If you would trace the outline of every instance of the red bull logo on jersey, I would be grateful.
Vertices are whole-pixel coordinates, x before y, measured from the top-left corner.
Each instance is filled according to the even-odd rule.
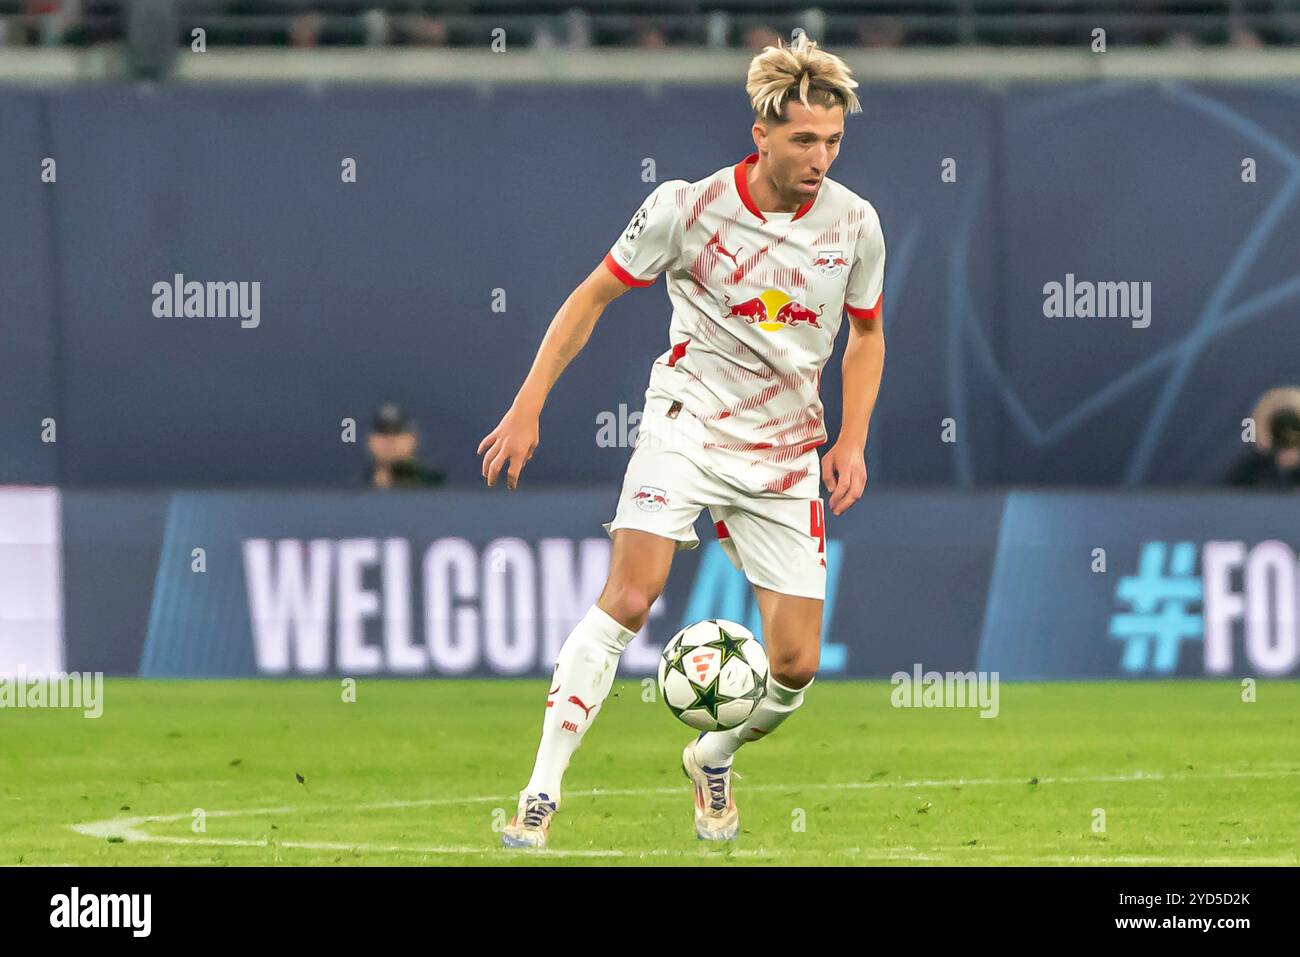
[[[727,297],[726,304],[729,311],[724,318],[742,317],[748,325],[757,323],[764,331],[774,331],[804,323],[814,328],[821,328],[818,321],[824,309],[824,303],[815,313],[811,308],[780,291],[768,289],[757,296],[735,304]]]
[[[828,278],[834,278],[840,275],[845,267],[849,265],[847,260],[844,256],[843,251],[838,249],[824,249],[818,250],[811,264],[812,268],[821,275]]]
[[[656,512],[668,505],[667,493],[662,489],[646,485],[642,485],[633,495],[633,501],[641,509],[648,512]]]

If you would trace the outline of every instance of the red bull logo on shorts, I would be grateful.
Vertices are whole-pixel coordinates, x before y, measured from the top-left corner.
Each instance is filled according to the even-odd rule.
[[[809,307],[778,290],[765,290],[759,296],[734,304],[727,297],[726,304],[729,310],[725,318],[742,317],[748,325],[756,323],[765,331],[774,331],[804,323],[814,328],[820,328],[818,320],[824,309],[824,304],[815,312]]]
[[[642,485],[633,495],[633,500],[638,507],[647,512],[656,512],[669,504],[667,494],[663,489],[646,485]]]

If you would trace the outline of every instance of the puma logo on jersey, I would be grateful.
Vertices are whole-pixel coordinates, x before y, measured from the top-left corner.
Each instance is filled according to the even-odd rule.
[[[711,247],[715,248],[720,254],[725,255],[732,259],[734,265],[739,265],[737,256],[723,246],[718,236],[715,234],[706,245],[706,248]],[[738,246],[737,250],[743,247]]]

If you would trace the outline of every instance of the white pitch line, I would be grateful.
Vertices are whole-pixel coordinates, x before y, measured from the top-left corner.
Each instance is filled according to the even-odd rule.
[[[1300,775],[1300,767],[1275,770],[1233,771],[1206,773],[1171,773],[1138,771],[1127,774],[1068,777],[1041,777],[1037,784],[1078,784],[1250,777],[1280,777]],[[815,785],[826,790],[855,790],[889,788],[1031,785],[1029,778],[973,779],[958,778],[945,780],[843,782]],[[419,807],[452,806],[479,803],[515,803],[519,796],[515,794],[445,798],[411,799],[354,805],[354,811],[388,810]],[[598,788],[564,793],[569,798],[626,797],[647,797],[689,793],[689,784],[670,787],[630,789]],[[205,812],[207,817],[254,816],[335,810],[338,804],[316,805]],[[744,792],[777,792],[806,788],[808,784],[754,784],[743,787]],[[167,823],[190,817],[189,813],[122,819],[133,821]]]
[[[73,824],[70,829],[82,835],[102,839],[116,838],[126,843],[278,848],[352,852],[475,855],[503,853],[501,847],[388,845],[360,843],[281,841],[153,835],[141,829],[147,823],[170,823],[191,818],[192,812],[175,814],[139,816]],[[1171,773],[1137,771],[1128,774],[1037,778],[1038,785],[1194,780],[1300,776],[1300,768],[1271,770]],[[695,853],[662,849],[643,851],[541,849],[528,855],[542,857],[638,858],[647,857],[702,857],[721,860],[730,857],[782,857],[783,849],[729,849],[722,851],[701,850]],[[1030,785],[1027,778],[973,779],[959,778],[946,780],[844,782],[816,785],[824,790],[857,790],[883,788],[992,786]],[[940,863],[951,856],[972,857],[984,848],[976,846],[967,851],[954,849],[900,855],[897,849],[863,851],[859,848],[822,850],[817,853],[848,854],[864,859],[931,862]],[[515,801],[518,794],[500,796],[418,799],[355,805],[353,811],[383,810]],[[313,805],[208,811],[204,816],[218,818],[277,815],[338,809],[338,805]],[[594,789],[569,793],[569,797],[634,797],[681,794],[689,788],[679,787],[631,789]],[[1034,859],[1042,862],[1155,863],[1169,862],[1170,858],[1139,856],[1093,857],[1086,855],[1039,856]],[[1194,863],[1295,863],[1291,858],[1271,858],[1264,860],[1223,858]],[[749,785],[744,790],[774,792],[803,789],[809,785]],[[979,855],[979,861],[1020,860],[1024,857]]]

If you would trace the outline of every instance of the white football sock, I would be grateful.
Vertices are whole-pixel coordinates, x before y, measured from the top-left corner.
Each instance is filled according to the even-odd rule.
[[[559,653],[546,708],[541,739],[532,774],[524,793],[536,795],[545,794],[559,805],[562,777],[573,755],[613,685],[618,662],[624,649],[636,635],[594,604],[565,640]]]
[[[804,693],[812,684],[812,680],[801,689],[788,688],[769,674],[766,695],[747,720],[732,730],[706,733],[696,744],[696,755],[701,764],[710,767],[726,767],[730,765],[735,754],[744,743],[760,740],[775,729],[784,721],[803,703]]]

